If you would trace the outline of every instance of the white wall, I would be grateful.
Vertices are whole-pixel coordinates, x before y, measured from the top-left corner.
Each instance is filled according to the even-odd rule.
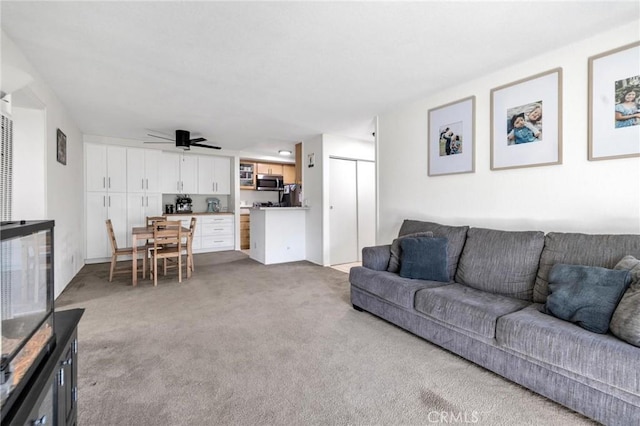
[[[39,173],[43,172],[46,203],[43,219],[55,220],[54,234],[55,238],[54,267],[55,281],[54,296],[58,296],[83,265],[84,230],[81,225],[83,221],[83,154],[82,135],[64,107],[22,53],[8,36],[2,31],[2,66],[20,70],[28,74],[33,78],[28,87],[36,98],[45,106],[46,123],[45,127],[44,164],[39,160],[34,161],[29,165]],[[59,127],[67,135],[67,165],[65,166],[56,161],[56,131]]]
[[[508,230],[532,230],[595,233],[640,233],[640,157],[592,162],[587,160],[587,135],[588,57],[636,41],[640,20],[580,42],[444,90],[425,99],[379,117],[378,137],[379,197],[379,224],[377,244],[389,243],[396,235],[404,218],[434,221],[454,225],[464,224]],[[563,164],[549,166],[490,171],[490,89],[551,69],[556,67],[563,67]],[[476,173],[427,177],[428,109],[476,94]]]
[[[46,159],[45,144],[46,133],[45,126],[46,115],[44,109],[23,108],[14,106],[12,110],[12,118],[14,122],[13,130],[13,154],[14,166],[13,175],[12,218],[22,220],[40,220],[46,217],[45,157]]]
[[[306,203],[310,208],[307,212],[306,223],[306,240],[307,260],[325,266],[329,265],[329,241],[330,236],[329,229],[329,158],[334,157],[358,160],[375,161],[375,146],[373,142],[326,134],[304,141],[302,157],[303,167],[302,187],[303,191],[303,205]],[[310,153],[314,153],[315,162],[312,168],[308,168],[308,157]]]

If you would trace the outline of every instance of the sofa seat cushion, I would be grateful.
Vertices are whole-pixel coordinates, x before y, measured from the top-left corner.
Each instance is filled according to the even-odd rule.
[[[433,232],[433,237],[440,238],[446,238],[448,242],[447,249],[447,259],[449,278],[450,282],[454,280],[459,258],[465,243],[468,226],[451,226],[430,222],[411,220],[406,219],[403,223],[399,231],[399,237],[420,232]]]
[[[533,298],[534,302],[545,303],[548,293],[548,275],[552,267],[557,263],[590,266],[596,266],[611,269],[625,256],[630,255],[640,259],[640,235],[594,235],[575,233],[563,233],[551,232],[545,235],[544,249],[540,257],[539,267],[535,283]]]
[[[383,271],[376,271],[363,267],[354,267],[350,269],[349,280],[351,285],[375,295],[389,302],[403,307],[407,309],[413,309],[414,305],[414,299],[416,291],[426,288],[448,285],[448,283],[415,279],[403,278],[394,273]]]
[[[415,310],[445,323],[487,338],[495,338],[496,321],[502,316],[522,309],[529,305],[530,302],[485,292],[456,283],[443,287],[424,289],[417,292],[415,299]]]
[[[533,291],[540,255],[544,246],[544,233],[540,231],[528,231],[522,232],[506,231],[478,228],[470,228],[467,233],[467,239],[459,263],[455,281],[480,290],[529,301],[533,300]]]
[[[541,304],[534,304],[522,310],[502,317],[497,322],[496,339],[499,345],[542,362],[615,387],[640,396],[640,348],[628,344],[609,334],[602,335],[590,332],[576,325],[545,314],[539,311]]]

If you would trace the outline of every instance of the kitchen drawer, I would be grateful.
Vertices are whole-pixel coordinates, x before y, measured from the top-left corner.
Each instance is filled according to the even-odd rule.
[[[202,249],[211,248],[215,249],[219,249],[226,248],[233,249],[234,245],[234,239],[233,234],[229,236],[224,236],[220,237],[216,236],[202,236]]]
[[[218,215],[214,216],[202,216],[200,221],[203,225],[208,224],[219,224],[226,223],[233,224],[234,220],[234,216],[232,215],[224,215],[216,216]]]
[[[234,228],[233,223],[225,223],[221,224],[203,224],[202,231],[202,235],[203,237],[215,235],[232,235],[234,232]]]

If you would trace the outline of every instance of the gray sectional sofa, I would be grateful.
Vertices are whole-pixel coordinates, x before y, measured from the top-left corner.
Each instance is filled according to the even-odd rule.
[[[640,425],[640,348],[619,339],[610,333],[598,334],[540,311],[548,296],[549,272],[555,263],[596,266],[611,269],[626,255],[640,259],[640,235],[593,235],[566,233],[514,232],[405,220],[399,232],[399,237],[420,232],[431,232],[434,237],[445,238],[449,282],[404,278],[397,273],[387,271],[390,258],[390,245],[363,248],[363,266],[352,268],[350,273],[351,299],[354,309],[367,311],[527,388],[602,423],[612,425]]]

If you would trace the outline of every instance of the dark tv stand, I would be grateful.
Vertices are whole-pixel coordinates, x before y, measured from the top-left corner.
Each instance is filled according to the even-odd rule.
[[[77,425],[77,400],[78,396],[77,379],[77,355],[78,351],[77,326],[85,309],[74,309],[65,311],[54,312],[54,320],[55,344],[50,352],[41,363],[21,393],[10,407],[3,407],[2,414],[2,425]]]

